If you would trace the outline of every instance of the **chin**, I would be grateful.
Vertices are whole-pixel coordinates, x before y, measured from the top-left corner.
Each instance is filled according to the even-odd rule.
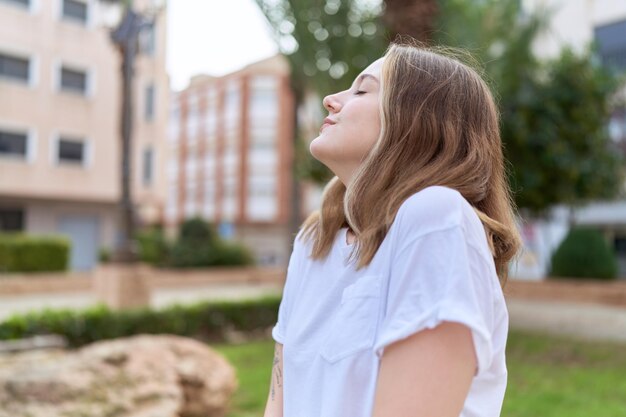
[[[311,142],[309,146],[309,151],[312,156],[316,159],[321,160],[320,158],[323,158],[323,145],[319,143],[320,139],[320,135],[311,141]]]

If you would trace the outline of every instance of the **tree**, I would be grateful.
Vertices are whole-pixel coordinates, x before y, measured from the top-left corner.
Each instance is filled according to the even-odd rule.
[[[469,50],[480,64],[498,99],[501,112],[501,131],[506,159],[513,165],[509,175],[514,188],[517,206],[533,215],[544,215],[553,204],[579,205],[593,199],[609,199],[618,196],[624,182],[624,156],[609,139],[607,127],[611,109],[609,104],[620,83],[616,74],[599,64],[591,47],[578,54],[565,48],[556,59],[540,61],[534,56],[532,46],[538,35],[546,28],[551,12],[547,10],[533,14],[524,13],[516,0],[440,0],[440,12],[435,36],[438,43]]]
[[[503,127],[503,134],[508,142],[510,160],[513,164],[515,178],[525,186],[518,198],[519,205],[537,213],[552,204],[561,203],[574,207],[582,205],[590,200],[611,199],[620,195],[624,182],[624,155],[618,151],[617,144],[611,141],[608,132],[608,122],[612,111],[608,101],[618,86],[617,79],[605,68],[594,63],[589,52],[579,55],[566,48],[558,58],[546,62],[543,76],[537,80],[534,93],[527,102],[520,103],[512,114],[508,114]],[[526,130],[516,129],[517,125],[526,125]]]
[[[373,61],[381,56],[387,44],[384,27],[380,17],[380,6],[356,0],[255,0],[271,26],[280,52],[287,57],[291,72],[291,86],[294,96],[294,136],[293,140],[296,156],[292,173],[292,217],[290,223],[290,233],[297,231],[300,225],[299,186],[300,179],[307,178],[319,183],[324,183],[332,177],[332,173],[320,162],[311,157],[302,136],[303,131],[299,123],[297,115],[307,95],[313,93],[318,97],[323,114],[327,111],[322,108],[321,98],[328,94],[348,88],[356,76]]]
[[[436,18],[438,11],[438,4],[436,0],[384,0],[383,20],[390,33],[390,39],[395,39],[398,34],[403,35],[408,35],[420,41],[425,44],[429,44],[432,42]]]

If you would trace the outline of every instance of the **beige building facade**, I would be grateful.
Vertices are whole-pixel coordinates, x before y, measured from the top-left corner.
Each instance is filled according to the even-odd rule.
[[[71,268],[77,270],[91,269],[96,263],[99,249],[114,247],[117,237],[117,206],[121,194],[120,115],[121,84],[120,57],[109,38],[108,30],[101,24],[102,10],[97,0],[0,0],[0,231],[23,231],[33,235],[61,233],[72,241]],[[165,63],[166,18],[164,9],[157,16],[154,27],[146,29],[141,35],[141,53],[136,61],[134,85],[133,168],[132,189],[140,223],[161,222],[165,195],[164,163],[169,91]],[[139,7],[148,3],[135,1]]]

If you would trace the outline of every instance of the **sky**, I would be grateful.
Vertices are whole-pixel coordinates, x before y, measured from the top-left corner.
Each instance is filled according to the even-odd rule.
[[[276,54],[279,50],[272,38],[270,27],[254,0],[168,0],[167,70],[170,76],[170,87],[176,91],[183,89],[188,83],[191,76],[202,73],[217,76],[232,72],[248,64]]]

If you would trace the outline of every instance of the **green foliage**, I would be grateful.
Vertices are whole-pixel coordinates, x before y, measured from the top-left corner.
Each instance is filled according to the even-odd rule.
[[[179,240],[192,243],[193,242],[200,242],[215,241],[217,238],[217,234],[215,231],[213,226],[200,217],[193,217],[195,218],[186,219],[182,224],[179,231]]]
[[[371,63],[382,56],[388,42],[388,32],[382,21],[380,4],[355,0],[255,0],[258,6],[274,30],[275,39],[281,53],[287,57],[291,71],[291,85],[295,98],[294,108],[299,108],[308,93],[313,92],[319,97],[320,117],[319,123],[327,112],[322,105],[322,97],[349,88],[356,76]],[[296,167],[295,174],[319,183],[324,183],[334,175],[328,168],[311,156],[300,136],[303,132],[296,125]]]
[[[170,266],[179,268],[211,266],[217,264],[219,254],[217,247],[217,237],[211,225],[202,219],[196,217],[184,221],[180,228],[178,238],[172,247],[169,259]]]
[[[37,312],[15,315],[0,323],[0,340],[5,340],[30,337],[37,335],[56,334],[65,337],[73,348],[100,340],[131,336],[138,334],[173,334],[206,340],[225,341],[225,332],[230,329],[244,332],[263,331],[276,322],[280,298],[271,296],[257,299],[240,301],[214,301],[185,305],[175,305],[158,310],[144,308],[124,311],[113,311],[102,305],[89,308],[82,311],[47,309]]]
[[[609,104],[610,96],[617,88],[617,79],[607,69],[595,64],[590,51],[581,55],[576,55],[566,48],[559,57],[544,64],[541,76],[535,82],[533,93],[529,98],[511,105],[512,111],[505,114],[502,132],[508,147],[508,158],[513,163],[515,180],[523,187],[518,197],[518,204],[537,213],[553,204],[580,205],[587,201],[598,199],[609,199],[619,196],[624,180],[624,156],[609,137],[607,127],[611,111]]]
[[[60,236],[30,236],[20,233],[12,233],[8,234],[0,234],[0,272],[46,272],[63,271],[67,270],[69,261],[70,242],[67,238]]]
[[[157,266],[162,266],[167,263],[170,249],[169,244],[161,227],[152,227],[139,231],[136,236],[136,240],[138,244],[139,254],[141,261]]]
[[[111,249],[104,247],[99,248],[98,257],[100,263],[106,263],[110,262],[111,258]]]
[[[182,223],[176,240],[172,244],[167,240],[162,229],[158,227],[154,227],[140,231],[137,235],[137,241],[139,245],[139,254],[141,260],[154,266],[180,268],[188,268],[218,266],[235,266],[254,265],[255,258],[252,252],[243,244],[222,240],[212,224],[199,217],[195,217],[186,220]]]
[[[204,267],[216,264],[217,254],[214,243],[212,242],[207,242],[196,244],[192,242],[182,240],[178,240],[172,247],[169,259],[169,265],[176,268],[197,267]]]
[[[534,14],[523,13],[517,0],[486,0],[478,2],[463,0],[440,0],[440,20],[438,24],[437,43],[467,49],[482,63],[485,73],[499,102],[501,114],[501,132],[506,159],[513,165],[508,175],[515,191],[516,205],[540,216],[552,205],[561,203],[576,205],[595,199],[608,199],[617,197],[624,180],[624,156],[608,138],[607,126],[611,110],[609,103],[621,80],[613,72],[599,64],[592,45],[578,55],[565,48],[558,57],[541,62],[533,55],[532,43],[546,28],[552,12],[547,10]]]
[[[602,233],[594,229],[583,227],[573,227],[552,256],[550,276],[555,277],[578,278],[589,278],[607,280],[616,278],[618,270],[617,261],[613,252],[606,242]]]
[[[359,73],[372,62],[381,56],[387,44],[387,33],[380,15],[380,5],[354,0],[337,1],[301,0],[256,0],[259,7],[273,28],[276,41],[281,51],[289,60],[293,77],[300,92],[314,91],[321,96],[348,88]]]
[[[215,265],[231,266],[254,265],[255,261],[254,255],[246,246],[233,242],[223,242],[219,241],[215,248],[216,254]]]

